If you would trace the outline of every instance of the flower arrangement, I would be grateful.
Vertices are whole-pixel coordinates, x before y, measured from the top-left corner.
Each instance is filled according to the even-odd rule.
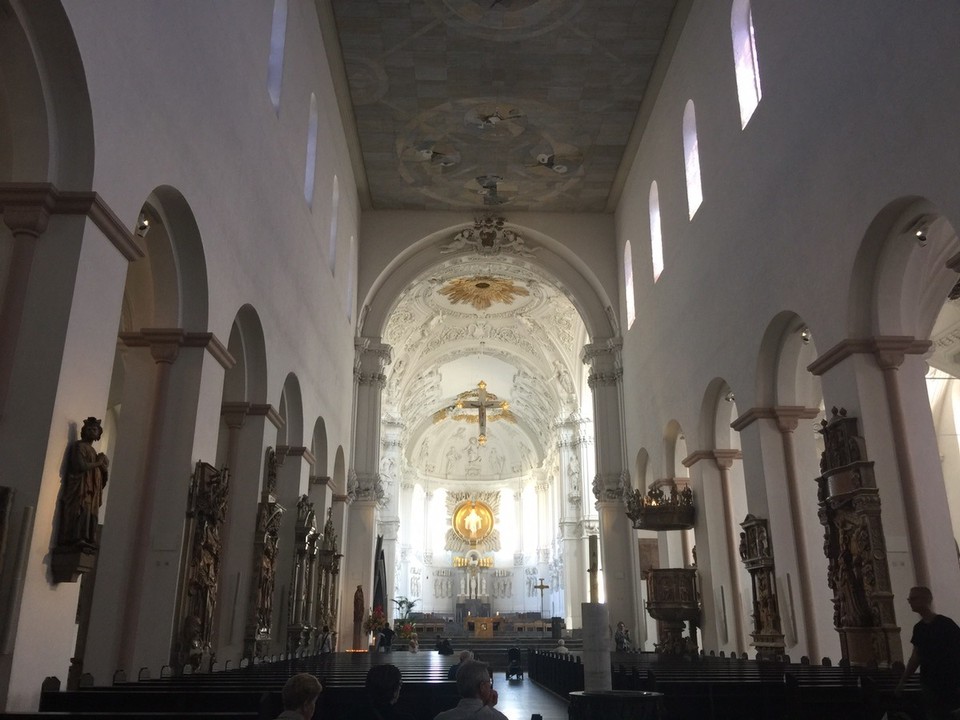
[[[409,622],[404,622],[397,631],[400,638],[405,639],[409,639],[412,635],[416,633],[415,623]]]
[[[371,614],[367,616],[363,623],[362,628],[365,633],[376,633],[387,624],[387,619],[382,607],[380,606],[375,606],[372,611]]]

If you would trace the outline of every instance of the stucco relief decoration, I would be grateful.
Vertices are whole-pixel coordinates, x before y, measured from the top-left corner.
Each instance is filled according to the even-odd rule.
[[[486,276],[474,276],[452,280],[438,291],[454,304],[468,304],[479,310],[485,310],[495,303],[511,305],[517,297],[525,297],[529,295],[528,290],[516,284],[511,280]]]
[[[446,534],[445,549],[454,552],[465,552],[469,550],[476,550],[486,553],[499,551],[501,547],[500,534],[495,525],[495,519],[499,512],[500,494],[494,490],[474,493],[456,491],[447,493],[446,508],[451,525]]]
[[[473,227],[464,229],[457,233],[450,243],[440,248],[440,252],[444,254],[467,250],[475,252],[481,255],[496,255],[502,253],[512,254],[524,257],[534,257],[537,249],[527,247],[524,240],[517,232],[505,227],[506,219],[499,216],[483,216],[476,219]]]
[[[567,21],[580,10],[583,0],[428,0],[428,5],[441,20],[465,33],[492,40],[517,40],[540,35],[550,31]]]

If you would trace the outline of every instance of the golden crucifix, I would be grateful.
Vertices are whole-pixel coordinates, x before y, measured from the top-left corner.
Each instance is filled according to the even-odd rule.
[[[487,420],[491,422],[503,419],[515,423],[515,417],[509,409],[509,404],[506,400],[501,401],[495,394],[487,392],[485,383],[482,379],[478,384],[476,390],[468,390],[458,395],[453,405],[444,408],[434,413],[433,418],[434,424],[446,418],[467,422],[477,422],[479,426],[478,444],[484,446],[487,440],[486,431]],[[467,411],[477,410],[476,416]]]

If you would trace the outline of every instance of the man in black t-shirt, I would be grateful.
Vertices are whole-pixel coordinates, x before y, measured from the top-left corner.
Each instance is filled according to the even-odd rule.
[[[934,613],[932,609],[932,593],[928,587],[913,587],[907,597],[912,610],[920,615],[920,620],[914,627],[911,642],[914,648],[897,689],[899,693],[908,677],[919,667],[921,685],[927,717],[931,720],[937,720],[957,717],[951,714],[960,708],[960,627],[950,618]]]

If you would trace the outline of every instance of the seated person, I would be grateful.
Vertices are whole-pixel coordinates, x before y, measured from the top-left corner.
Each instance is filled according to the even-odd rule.
[[[460,653],[458,662],[450,667],[448,671],[448,680],[456,680],[457,673],[462,664],[471,660],[473,660],[473,653],[469,650],[464,650]]]
[[[414,653],[418,652],[419,648],[419,644],[418,637],[417,633],[412,633],[409,640],[409,651]]]
[[[435,716],[435,720],[508,720],[505,715],[493,707],[497,701],[496,692],[493,687],[492,677],[488,664],[475,661],[466,661],[460,667],[456,676],[457,689],[461,699],[456,707],[442,712]]]
[[[300,673],[291,677],[284,686],[281,693],[284,710],[275,720],[312,720],[316,707],[316,702],[322,690],[322,686],[316,677],[308,673]]]
[[[401,671],[393,664],[383,664],[371,667],[366,676],[365,685],[367,692],[366,705],[361,714],[362,720],[413,720],[411,715],[397,711],[395,705],[399,697],[402,683]]]
[[[449,639],[448,638],[444,638],[438,641],[437,651],[441,655],[454,655],[454,649]]]
[[[553,653],[562,654],[569,654],[569,649],[565,645],[565,641],[559,638],[557,646],[552,651]]]

